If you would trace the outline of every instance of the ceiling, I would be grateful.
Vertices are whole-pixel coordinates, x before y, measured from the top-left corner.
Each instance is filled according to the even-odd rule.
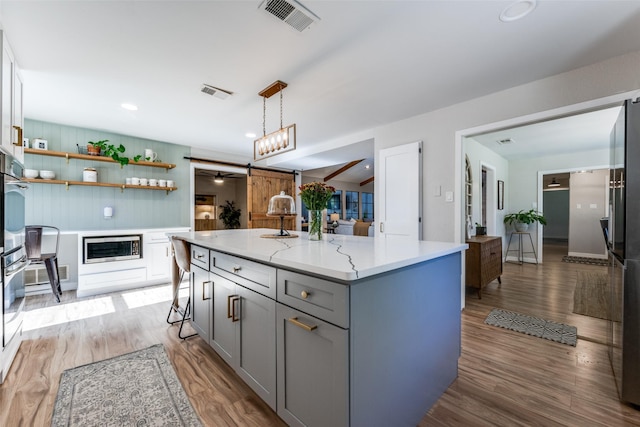
[[[578,2],[539,0],[535,11],[518,21],[506,23],[498,19],[500,12],[514,1],[347,1],[303,0],[304,5],[321,19],[301,33],[258,8],[260,0],[204,1],[0,1],[0,21],[22,69],[24,84],[24,113],[27,118],[103,130],[227,153],[250,161],[253,156],[252,140],[245,133],[262,134],[263,104],[257,93],[278,79],[290,85],[283,91],[283,125],[297,123],[297,152],[314,151],[331,140],[634,51],[640,50],[640,2],[600,0]],[[279,128],[279,96],[266,100],[266,133]],[[323,156],[317,153],[304,159],[289,155],[286,166],[307,169],[329,166],[307,160]],[[203,82],[234,93],[224,101],[200,92]],[[335,149],[334,164],[370,156],[359,152],[357,156]],[[135,103],[140,109],[134,112],[121,109],[122,102]]]

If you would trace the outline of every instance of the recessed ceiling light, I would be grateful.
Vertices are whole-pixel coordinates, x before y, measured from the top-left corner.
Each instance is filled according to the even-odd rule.
[[[365,164],[365,169],[369,169],[370,167],[370,166],[368,163],[366,166]]]
[[[138,109],[138,107],[136,105],[128,103],[122,103],[121,106],[124,109],[131,111],[137,111]]]
[[[530,13],[536,8],[537,4],[537,0],[518,0],[505,8],[501,13],[499,19],[504,22],[510,22],[518,20],[524,17]]]

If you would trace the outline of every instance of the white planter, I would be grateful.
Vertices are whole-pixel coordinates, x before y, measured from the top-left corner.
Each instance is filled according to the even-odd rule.
[[[520,232],[524,232],[528,231],[529,227],[529,224],[524,223],[520,223],[516,222],[515,225],[515,227],[516,231]]]

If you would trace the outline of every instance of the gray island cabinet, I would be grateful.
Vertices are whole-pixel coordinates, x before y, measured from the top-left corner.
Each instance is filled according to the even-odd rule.
[[[309,241],[305,232],[293,239],[261,238],[274,230],[254,229],[194,232],[173,234],[191,243],[193,324],[199,334],[286,423],[293,426],[415,426],[457,376],[457,364],[460,353],[461,252],[467,248],[465,244],[337,235],[325,235],[323,241]]]

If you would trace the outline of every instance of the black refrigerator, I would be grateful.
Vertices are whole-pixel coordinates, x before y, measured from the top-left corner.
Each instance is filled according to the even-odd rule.
[[[608,225],[608,243],[610,259],[610,308],[608,328],[608,344],[609,356],[613,370],[620,399],[640,406],[640,99],[625,102],[611,135],[611,165],[610,210]]]

